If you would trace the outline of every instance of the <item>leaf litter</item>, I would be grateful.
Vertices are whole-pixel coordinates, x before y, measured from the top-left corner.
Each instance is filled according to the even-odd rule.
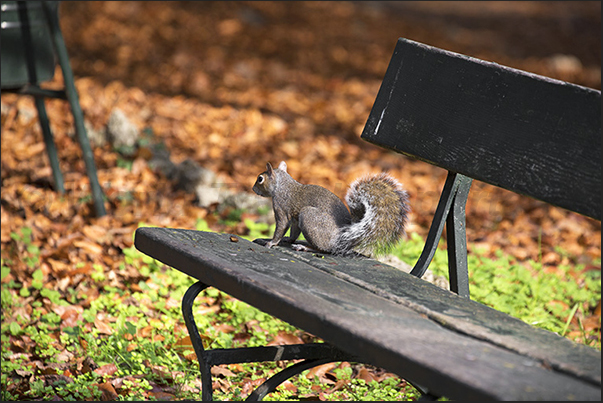
[[[1,238],[3,266],[10,262],[10,272],[1,281],[21,283],[20,307],[12,313],[36,325],[32,303],[39,300],[41,311],[58,315],[61,327],[51,334],[50,344],[56,346],[56,363],[34,353],[36,343],[28,335],[9,336],[11,359],[29,362],[28,369],[17,369],[12,376],[33,381],[34,375],[48,385],[73,382],[73,376],[94,372],[105,380],[97,384],[102,400],[116,400],[136,376],[117,377],[115,364],[98,365],[93,358],[72,356],[62,345],[59,330],[72,329],[102,292],[93,276],[104,276],[102,283],[119,289],[137,291],[155,284],[132,264],[124,264],[124,250],[132,247],[132,234],[140,224],[194,229],[198,219],[206,219],[212,229],[246,235],[247,226],[227,224],[217,205],[200,206],[194,193],[179,189],[165,173],[152,166],[153,144],[163,145],[176,165],[190,159],[216,174],[220,183],[234,192],[247,192],[267,161],[286,160],[292,175],[302,182],[323,185],[342,197],[348,184],[358,175],[386,170],[401,180],[409,191],[412,207],[410,231],[425,238],[446,172],[358,140],[374,100],[397,37],[403,36],[436,46],[594,88],[600,88],[600,43],[587,34],[562,39],[554,22],[566,15],[579,16],[600,31],[600,4],[560,2],[555,10],[529,2],[510,3],[504,11],[518,19],[547,15],[548,19],[518,41],[514,29],[494,22],[488,29],[478,23],[494,10],[486,8],[434,10],[429,4],[408,5],[404,12],[389,12],[384,6],[335,2],[62,2],[61,21],[103,191],[108,215],[95,218],[88,180],[67,103],[56,99],[45,101],[65,180],[66,195],[56,193],[32,99],[2,92],[2,171]],[[600,231],[600,222],[491,186],[475,182],[467,203],[467,231],[469,248],[483,248],[491,257],[502,251],[519,261],[540,260],[545,271],[556,272],[559,265],[585,263],[587,270],[600,270]],[[151,144],[140,144],[132,153],[116,150],[103,134],[114,111],[120,110],[138,130],[150,133]],[[147,396],[168,401],[178,394],[171,386],[179,374],[164,367],[150,367],[163,383],[152,382]],[[573,318],[567,336],[579,337],[584,330],[600,330],[600,302],[584,316]],[[335,363],[310,369],[308,376],[329,385],[331,393],[347,383],[334,375]],[[234,366],[216,366],[214,388],[228,391],[239,371]],[[100,311],[84,327],[108,336],[115,332],[111,317]],[[354,366],[353,378],[379,381],[393,375],[368,366]],[[180,325],[177,345],[190,352],[184,358],[195,361],[187,331]],[[305,338],[297,334],[279,332],[270,344],[291,344]],[[59,292],[60,298],[22,291],[36,288],[35,277],[40,275],[44,288]],[[215,330],[232,334],[243,343],[249,331],[218,324]],[[559,54],[574,52],[579,58],[578,64],[537,51],[543,47]],[[260,379],[245,378],[240,385],[243,396],[258,386]],[[29,382],[15,382],[11,394],[25,398]],[[220,311],[220,299],[207,300],[203,309],[207,314]],[[148,326],[128,339],[156,337]],[[63,83],[59,68],[49,88]],[[326,392],[317,389],[312,397],[324,400]],[[180,301],[167,297],[168,306],[177,307]],[[296,394],[296,386],[288,382],[283,387]],[[79,301],[64,307],[58,300]],[[190,389],[200,391],[200,384],[188,383]],[[571,272],[578,282],[583,273]]]

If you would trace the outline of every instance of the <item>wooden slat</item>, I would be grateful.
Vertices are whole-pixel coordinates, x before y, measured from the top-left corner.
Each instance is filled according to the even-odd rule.
[[[551,366],[517,348],[501,347],[506,343],[495,339],[510,330],[513,338],[532,337],[529,330],[512,318],[499,324],[489,324],[484,315],[503,315],[472,301],[462,299],[451,293],[374,260],[315,257],[308,253],[284,252],[282,247],[269,249],[239,238],[233,243],[229,235],[177,229],[141,228],[136,231],[135,244],[139,250],[163,262],[258,308],[320,337],[347,352],[361,357],[365,362],[380,366],[427,387],[434,393],[460,399],[533,400],[600,400],[600,353],[583,346],[572,351],[579,356],[561,371],[553,370]],[[556,351],[565,348],[555,335],[555,345],[550,354],[562,358]],[[537,329],[536,339],[542,341],[544,332]],[[447,321],[457,321],[458,325],[448,327]]]
[[[559,81],[432,47],[405,39],[399,40],[362,135],[363,139],[461,174],[560,206],[601,220],[601,95],[599,91]]]
[[[359,259],[342,259],[327,255],[317,259],[314,255],[283,248],[282,252],[344,280],[357,285],[375,294],[410,308],[419,313],[427,315],[430,319],[449,329],[474,337],[536,359],[559,370],[574,374],[595,384],[601,384],[601,353],[597,350],[571,341],[555,333],[531,326],[516,318],[451,292],[446,292],[427,282],[384,264],[373,260]],[[265,244],[267,240],[257,240],[261,245]]]

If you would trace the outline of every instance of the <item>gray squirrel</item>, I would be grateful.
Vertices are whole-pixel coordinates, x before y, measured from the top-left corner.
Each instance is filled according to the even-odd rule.
[[[356,254],[375,255],[387,252],[403,237],[410,209],[408,202],[408,194],[394,178],[385,173],[364,176],[354,181],[347,192],[345,199],[351,211],[349,211],[339,197],[325,188],[315,185],[306,185],[298,182],[287,173],[287,165],[283,160],[276,170],[267,162],[266,171],[259,174],[252,190],[260,196],[272,198],[276,227],[272,240],[266,243],[266,247],[271,248],[282,240],[290,226],[292,236],[284,241],[293,243],[302,232],[306,240],[313,249],[337,255],[347,255]],[[302,245],[293,245],[298,250],[305,250]]]

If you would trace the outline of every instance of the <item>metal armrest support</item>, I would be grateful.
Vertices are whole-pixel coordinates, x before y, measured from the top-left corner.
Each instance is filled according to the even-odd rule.
[[[465,207],[471,184],[473,179],[457,173],[449,172],[422,252],[410,274],[422,277],[432,260],[445,225],[447,229],[449,272],[451,290],[461,296],[469,298],[469,291],[465,223]]]

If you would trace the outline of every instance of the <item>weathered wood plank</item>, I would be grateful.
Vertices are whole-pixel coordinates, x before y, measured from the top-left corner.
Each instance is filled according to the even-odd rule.
[[[403,39],[399,39],[361,138],[370,142],[464,175],[532,197],[601,220],[601,95],[599,91],[544,77]]]
[[[520,352],[512,351],[488,340],[489,334],[481,339],[471,336],[471,318],[484,307],[472,301],[463,300],[471,309],[460,303],[452,310],[446,298],[454,295],[388,266],[369,260],[309,258],[310,254],[284,253],[281,247],[271,249],[237,238],[237,242],[232,242],[229,235],[177,229],[141,228],[136,231],[135,245],[140,251],[254,306],[318,336],[347,352],[361,357],[365,362],[380,366],[427,387],[434,393],[460,399],[533,400],[600,400],[600,353],[598,382],[554,370],[540,361]],[[379,274],[374,286],[390,292],[382,281],[395,280],[399,288],[411,290],[386,297],[363,285],[374,270]],[[467,323],[469,331],[462,326],[457,329],[444,325],[448,318]],[[351,273],[343,268],[354,261]],[[444,315],[436,321],[434,312]],[[416,307],[429,307],[424,313]],[[502,334],[502,329],[491,332]]]
[[[282,248],[281,252],[344,280],[357,285],[375,294],[410,308],[419,313],[424,314],[441,325],[450,329],[503,347],[538,360],[559,370],[573,374],[597,384],[601,384],[601,353],[597,350],[571,341],[555,333],[531,326],[516,318],[453,293],[444,291],[426,282],[392,267],[371,259],[343,259],[327,255],[318,258],[313,254],[297,252],[291,249]],[[255,240],[263,245],[269,240]]]

